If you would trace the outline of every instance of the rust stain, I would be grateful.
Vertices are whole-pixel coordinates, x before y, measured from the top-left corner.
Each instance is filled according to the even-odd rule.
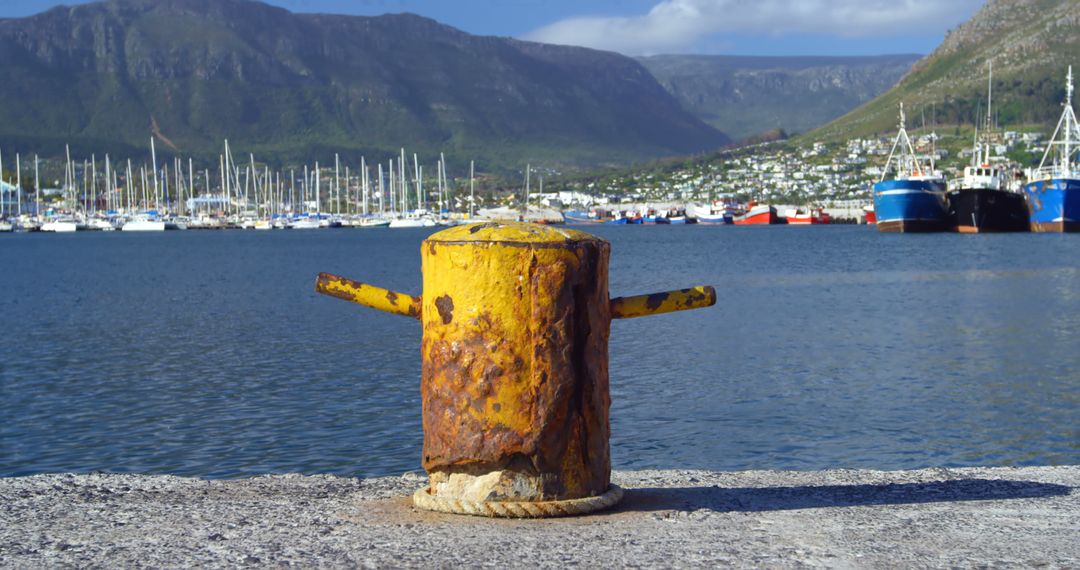
[[[436,298],[435,303],[436,307],[444,325],[451,323],[453,319],[454,303],[452,298],[448,295],[444,295]]]
[[[646,303],[646,307],[651,310],[655,310],[661,306],[669,297],[670,293],[664,292],[666,293],[657,293],[648,295]]]

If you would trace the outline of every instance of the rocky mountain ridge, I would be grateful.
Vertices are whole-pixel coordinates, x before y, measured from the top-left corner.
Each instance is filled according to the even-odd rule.
[[[394,153],[400,146],[505,164],[541,158],[573,164],[607,163],[709,150],[730,140],[686,111],[635,60],[616,54],[581,48],[537,44],[505,38],[473,36],[426,18],[406,14],[366,17],[294,13],[251,0],[110,0],[51,10],[28,18],[0,20],[0,73],[9,80],[0,83],[0,140],[7,146],[57,153],[69,142],[88,152],[143,152],[151,135],[177,152],[214,157],[225,139],[266,158],[285,160],[309,159],[332,152],[377,155]]]

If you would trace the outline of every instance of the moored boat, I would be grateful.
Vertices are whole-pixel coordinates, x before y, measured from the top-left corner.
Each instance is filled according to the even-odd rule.
[[[161,231],[165,231],[165,222],[160,220],[145,216],[137,216],[125,222],[121,228],[121,231],[138,231],[142,232]]]
[[[732,224],[734,220],[734,210],[731,205],[722,203],[719,201],[714,201],[710,206],[696,206],[693,210],[696,219],[698,223],[715,225],[724,224]]]
[[[434,221],[426,218],[414,218],[402,217],[392,219],[388,225],[389,228],[410,228],[431,227],[435,225]]]
[[[831,218],[829,214],[825,212],[823,208],[818,207],[803,209],[805,208],[789,209],[785,214],[788,224],[797,225],[818,225],[831,223]]]
[[[782,223],[775,207],[768,205],[760,205],[750,204],[748,210],[743,213],[734,216],[733,221],[734,225],[773,225]]]
[[[948,191],[949,225],[952,230],[961,233],[1014,232],[1024,232],[1029,230],[1029,215],[1024,195],[1007,187],[1008,172],[987,162],[965,168],[965,176]]]
[[[65,233],[73,232],[77,231],[78,227],[77,223],[73,220],[65,219],[52,219],[43,223],[40,228],[40,231],[44,232]]]
[[[562,213],[567,224],[588,223],[599,223],[603,221],[594,212],[588,212],[576,210],[565,210]]]
[[[960,233],[1005,232],[1023,232],[1029,229],[1027,204],[1017,184],[1012,184],[1016,179],[1004,165],[1005,159],[991,156],[991,134],[993,125],[992,104],[992,66],[988,88],[988,101],[986,121],[981,137],[977,136],[972,152],[972,163],[964,169],[964,177],[949,184],[948,196],[948,217],[950,229]]]
[[[289,227],[292,229],[319,229],[319,218],[309,217],[302,217],[292,221]]]
[[[1071,104],[1074,90],[1072,69],[1070,65],[1068,73],[1064,111],[1038,168],[1030,171],[1023,189],[1028,201],[1031,230],[1038,232],[1080,232],[1080,163],[1073,156],[1080,148],[1080,127]],[[1048,167],[1047,161],[1055,150],[1053,160]]]
[[[354,227],[368,228],[383,227],[389,226],[391,222],[389,219],[377,217],[363,217],[355,221]]]
[[[906,119],[901,103],[899,130],[880,180],[872,186],[878,232],[927,232],[944,231],[947,227],[947,206],[946,183],[940,173],[934,171],[932,163],[928,169],[923,166],[916,154],[906,130]],[[896,175],[893,179],[885,180],[895,162]]]
[[[871,225],[876,225],[877,221],[875,208],[873,203],[863,206],[863,210],[865,222]]]

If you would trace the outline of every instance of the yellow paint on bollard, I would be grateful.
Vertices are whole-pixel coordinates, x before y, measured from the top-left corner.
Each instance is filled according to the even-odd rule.
[[[610,303],[612,319],[626,319],[708,307],[715,305],[716,301],[716,293],[714,288],[710,286],[700,286],[692,288],[653,294],[628,297],[613,298]]]
[[[420,319],[421,305],[421,298],[396,292],[327,273],[320,273],[317,278],[315,288],[317,292],[389,313]]]
[[[424,290],[422,317],[424,464],[430,475],[433,496],[470,501],[550,501],[602,495],[610,485],[607,355],[609,325],[607,279],[609,246],[605,241],[585,233],[530,224],[494,223],[458,227],[430,236],[422,246]]]

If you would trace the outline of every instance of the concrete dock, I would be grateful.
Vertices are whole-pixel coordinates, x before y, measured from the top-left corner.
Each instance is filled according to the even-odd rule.
[[[420,475],[373,479],[291,475],[212,481],[164,476],[118,475],[46,475],[0,479],[0,567],[234,567],[239,566],[428,567],[754,567],[901,568],[924,567],[1080,567],[1080,466],[1057,467],[937,469],[896,472],[837,470],[813,472],[740,472],[656,471],[615,472],[614,480],[628,490],[622,503],[612,511],[574,519],[504,520],[437,514],[415,510],[407,497],[427,481]]]

